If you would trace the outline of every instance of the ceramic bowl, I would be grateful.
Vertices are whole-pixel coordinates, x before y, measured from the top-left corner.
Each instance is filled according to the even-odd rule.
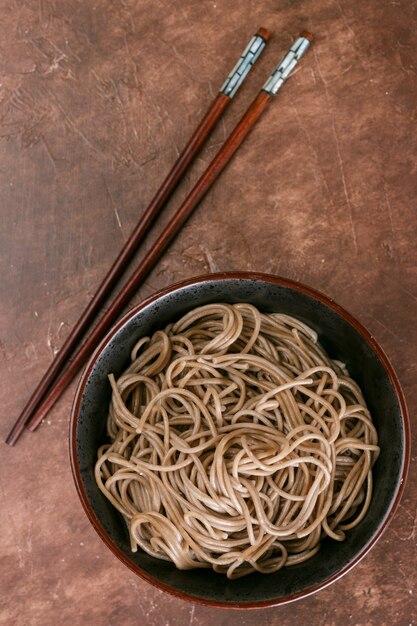
[[[108,334],[95,351],[80,380],[73,405],[70,432],[70,452],[73,474],[80,499],[87,515],[98,534],[114,554],[135,573],[160,589],[189,600],[225,608],[252,608],[279,605],[307,596],[329,585],[351,569],[373,546],[394,514],[404,487],[410,452],[409,422],[402,392],[394,371],[382,349],[364,327],[340,306],[322,294],[301,284],[275,276],[249,273],[230,273],[204,276],[173,285],[148,298],[125,315]],[[106,440],[105,423],[110,397],[110,387],[107,376],[112,371],[117,377],[128,365],[131,348],[139,338],[177,319],[190,309],[211,302],[249,302],[266,312],[282,312],[296,317],[308,324],[318,332],[320,342],[331,357],[345,362],[351,375],[361,387],[377,428],[381,453],[373,469],[374,489],[371,505],[364,519],[348,533],[344,543],[325,539],[318,554],[306,562],[268,575],[257,573],[232,581],[210,570],[178,571],[174,565],[154,558],[141,551],[131,553],[126,525],[120,515],[97,488],[93,473],[98,447]]]

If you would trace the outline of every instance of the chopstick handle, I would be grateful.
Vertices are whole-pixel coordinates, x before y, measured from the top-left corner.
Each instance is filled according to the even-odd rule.
[[[262,28],[260,28],[250,41],[249,43],[243,52],[239,60],[220,89],[220,93],[226,94],[229,98],[233,98],[249,72],[263,50],[269,38],[269,32]]]
[[[161,256],[193,211],[209,190],[221,172],[230,160],[268,104],[272,97],[266,91],[261,91],[203,174],[158,238],[147,255],[140,263],[110,306],[93,329],[67,366],[58,380],[27,426],[30,431],[34,431],[57,401],[110,327],[133,296],[144,279],[156,264]]]
[[[64,370],[61,376],[28,424],[29,430],[34,431],[65,390],[85,361],[90,355],[136,291],[145,277],[155,265],[182,226],[209,190],[253,127],[274,95],[275,95],[299,60],[307,50],[312,40],[312,36],[308,33],[303,33],[279,63],[262,89],[243,116],[180,207],[155,242],[146,256],[141,262],[108,309]],[[286,71],[289,52],[295,56],[291,58],[291,69]]]
[[[142,216],[90,302],[68,336],[32,395],[6,439],[7,444],[12,445],[16,442],[23,430],[25,425],[60,372],[75,348],[96,316],[127,266],[154,220],[168,200],[186,170],[199,151],[202,145],[243,82],[248,73],[262,52],[271,35],[266,29],[260,28],[252,38],[242,54],[237,64],[228,77],[208,110]]]
[[[277,65],[264,85],[262,89],[271,95],[276,95],[301,58],[306,52],[313,40],[313,35],[306,31],[303,31],[284,56]]]

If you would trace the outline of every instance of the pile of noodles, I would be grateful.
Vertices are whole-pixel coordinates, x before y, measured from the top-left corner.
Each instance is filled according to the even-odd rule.
[[[130,367],[116,381],[111,374],[112,395],[106,427],[111,443],[100,447],[94,476],[100,489],[128,523],[133,552],[138,546],[154,557],[171,561],[180,569],[211,568],[233,579],[257,570],[265,574],[307,560],[317,553],[325,535],[338,541],[365,516],[372,494],[372,466],[379,453],[377,434],[359,386],[350,378],[343,364],[330,359],[318,344],[316,333],[298,320],[283,314],[263,314],[250,304],[211,304],[196,308],[151,337],[142,337],[132,351]]]

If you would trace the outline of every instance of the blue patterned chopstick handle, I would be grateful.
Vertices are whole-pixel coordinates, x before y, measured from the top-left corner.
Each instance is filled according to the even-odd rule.
[[[263,90],[272,96],[276,94],[283,84],[300,59],[304,55],[311,43],[310,39],[301,35],[295,42],[286,55],[281,60],[264,85]]]
[[[252,67],[260,55],[266,44],[266,40],[259,34],[253,36],[253,37],[242,54],[238,62],[219,91],[232,99]]]

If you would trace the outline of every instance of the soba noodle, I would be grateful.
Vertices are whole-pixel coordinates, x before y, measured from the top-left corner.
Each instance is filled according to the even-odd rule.
[[[175,323],[138,341],[133,349],[129,368],[117,379],[109,376],[112,392],[107,424],[110,442],[99,448],[95,476],[99,488],[127,521],[133,552],[138,546],[152,556],[173,562],[179,569],[210,568],[232,579],[257,571],[267,573],[302,562],[317,554],[324,536],[342,542],[346,532],[358,524],[367,512],[372,494],[372,466],[379,453],[377,434],[359,386],[351,379],[343,364],[330,358],[317,343],[317,334],[305,324],[285,314],[263,314],[250,304],[210,304],[192,310]]]

